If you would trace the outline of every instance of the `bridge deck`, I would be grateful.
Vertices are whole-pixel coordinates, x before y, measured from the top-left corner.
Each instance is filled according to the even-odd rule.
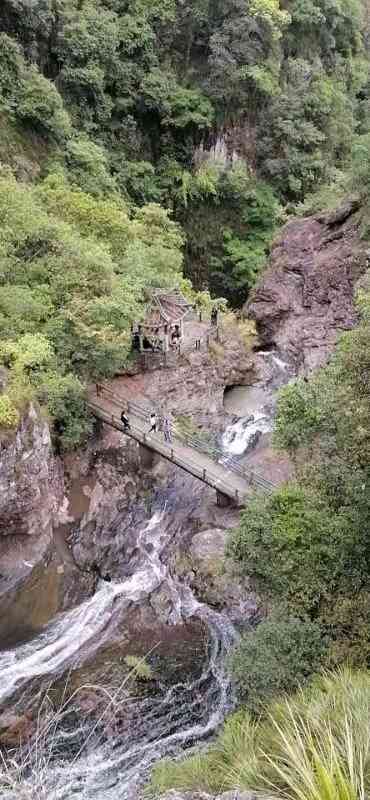
[[[178,436],[174,436],[171,444],[164,442],[163,433],[149,434],[149,418],[150,408],[136,403],[116,394],[106,387],[100,384],[97,388],[98,393],[91,394],[89,406],[93,414],[107,424],[121,431],[141,444],[156,452],[213,488],[232,499],[238,505],[243,505],[254,489],[270,493],[275,486],[256,473],[246,470],[223,454],[209,454],[183,441]],[[129,409],[130,429],[125,431],[119,416],[123,408]]]

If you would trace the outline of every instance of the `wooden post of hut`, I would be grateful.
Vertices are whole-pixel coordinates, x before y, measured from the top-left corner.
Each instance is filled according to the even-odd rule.
[[[169,330],[167,322],[164,326],[163,345],[164,354],[165,353],[167,353],[169,349]]]

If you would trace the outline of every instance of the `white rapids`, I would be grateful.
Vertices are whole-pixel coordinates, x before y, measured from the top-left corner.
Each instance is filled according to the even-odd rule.
[[[253,419],[243,417],[228,426],[225,431],[222,438],[222,446],[225,453],[236,456],[241,455],[245,452],[254,435],[258,432],[262,434],[271,431],[272,427],[272,420],[261,410],[253,414]]]
[[[34,640],[0,654],[0,704],[10,700],[14,693],[33,687],[38,688],[43,679],[49,682],[83,663],[112,639],[112,633],[122,620],[129,605],[138,603],[161,586],[164,581],[171,598],[171,623],[194,618],[201,619],[208,629],[209,653],[197,677],[187,678],[186,674],[181,682],[163,688],[162,693],[129,700],[130,726],[126,733],[103,737],[90,734],[84,720],[76,722],[74,729],[54,731],[54,752],[49,751],[49,760],[43,765],[41,794],[35,770],[30,769],[22,774],[18,784],[5,789],[0,779],[0,800],[18,800],[20,796],[61,800],[137,800],[151,765],[165,755],[181,753],[182,749],[206,738],[217,729],[233,705],[233,695],[226,665],[227,655],[237,639],[237,634],[227,617],[214,611],[197,601],[189,588],[172,576],[160,557],[168,540],[163,511],[155,513],[138,535],[140,563],[136,573],[118,583],[101,583],[95,595],[73,610],[59,615]]]

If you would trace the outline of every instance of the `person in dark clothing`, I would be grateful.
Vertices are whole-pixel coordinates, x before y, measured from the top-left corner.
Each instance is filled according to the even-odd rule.
[[[212,326],[216,327],[218,322],[218,310],[216,306],[213,306],[211,313],[211,322]]]
[[[130,424],[129,420],[125,411],[122,411],[121,416],[122,417],[120,417],[124,427],[124,431],[130,430]]]
[[[137,352],[140,352],[140,337],[139,332],[136,331],[132,336],[132,349]]]
[[[176,324],[174,329],[171,334],[171,347],[176,350],[180,347],[181,333],[179,327],[180,326]]]
[[[148,337],[146,336],[144,336],[143,341],[143,350],[145,351],[149,351],[147,350],[153,351],[153,347],[152,343]]]

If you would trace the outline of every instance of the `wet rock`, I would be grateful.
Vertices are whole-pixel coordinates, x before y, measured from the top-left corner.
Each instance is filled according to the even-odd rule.
[[[250,437],[245,451],[245,455],[246,454],[253,450],[257,445],[262,435],[262,431],[260,430],[256,430]]]
[[[271,252],[270,265],[244,309],[244,314],[255,319],[262,347],[273,348],[282,353],[299,369],[306,371],[324,363],[334,346],[339,333],[353,327],[356,322],[356,313],[353,300],[356,283],[367,267],[366,243],[361,240],[357,215],[358,203],[350,201],[336,211],[326,215],[293,220],[284,227]]]
[[[20,742],[25,743],[32,735],[35,731],[36,725],[32,718],[32,715],[29,711],[22,715],[17,715],[10,711],[4,712],[0,715],[0,744],[4,746],[16,746],[20,744]]]
[[[227,612],[230,619],[236,624],[245,625],[257,620],[261,612],[259,600],[251,590],[248,581],[235,575],[231,562],[225,558],[225,548],[229,534],[227,530],[216,528],[201,531],[193,536],[190,544],[188,557],[184,554],[178,561],[178,569],[187,572],[187,578],[199,597],[205,602]]]

